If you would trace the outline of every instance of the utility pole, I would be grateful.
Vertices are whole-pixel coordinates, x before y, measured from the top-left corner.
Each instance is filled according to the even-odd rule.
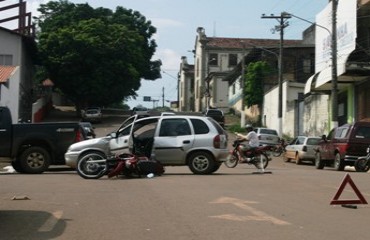
[[[284,37],[284,28],[290,25],[288,23],[286,20],[292,17],[281,12],[280,16],[274,16],[272,13],[270,16],[266,16],[264,13],[261,18],[275,19],[279,21],[279,25],[275,26],[274,32],[275,31],[280,31],[280,38],[279,55],[278,72],[279,70],[278,85],[278,131],[281,138],[283,134],[282,117],[282,110],[283,106],[282,93],[283,71],[283,59]]]
[[[241,81],[240,85],[241,89],[241,127],[244,128],[245,124],[245,93],[244,95],[245,87],[245,44],[242,39],[242,41],[241,41],[243,48],[242,60],[241,73]]]
[[[338,0],[332,0],[332,35],[331,33],[332,39],[331,38],[332,48],[332,88],[331,92],[332,102],[331,100],[332,106],[331,105],[332,114],[332,125],[331,127],[333,128],[338,126],[338,93],[337,84],[338,80],[337,73],[337,10]]]

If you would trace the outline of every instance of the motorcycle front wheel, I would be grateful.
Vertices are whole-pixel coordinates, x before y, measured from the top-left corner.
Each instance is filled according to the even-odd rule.
[[[231,153],[233,154],[229,154],[229,156],[228,156],[226,161],[224,162],[225,166],[227,166],[229,168],[233,168],[237,166],[238,162],[239,161],[238,156],[236,152]]]
[[[264,170],[265,169],[266,169],[268,165],[269,160],[267,155],[265,153],[261,153],[260,155],[253,157],[253,161],[254,161],[253,163],[257,169],[262,169],[262,165]]]
[[[357,172],[368,172],[370,168],[369,163],[368,165],[368,160],[365,158],[358,158],[355,162],[354,166]]]
[[[107,161],[106,163],[105,158],[101,153],[97,153],[93,152],[94,153],[90,153],[86,154],[80,158],[77,164],[77,172],[82,178],[89,179],[97,179],[102,177],[106,173],[107,169]],[[98,161],[101,160],[103,161]]]

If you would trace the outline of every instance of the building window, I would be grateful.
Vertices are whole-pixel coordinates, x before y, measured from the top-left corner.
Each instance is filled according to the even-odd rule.
[[[237,54],[229,54],[229,66],[236,66],[237,64]]]
[[[313,73],[312,70],[312,65],[313,67],[311,59],[304,59],[303,62],[303,72],[306,73]]]
[[[14,56],[10,55],[1,55],[0,53],[0,65],[8,66],[12,66],[13,64],[13,59],[12,57]]]
[[[232,86],[232,95],[235,95],[236,91],[236,89],[235,82]]]
[[[213,66],[217,66],[218,64],[218,54],[212,53],[210,54],[209,55],[209,65]]]
[[[196,67],[195,72],[196,70],[196,76],[199,77],[199,58],[197,58]]]

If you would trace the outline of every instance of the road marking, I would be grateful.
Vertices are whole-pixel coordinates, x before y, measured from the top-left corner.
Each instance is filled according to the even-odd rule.
[[[248,205],[249,204],[256,204],[257,202],[241,200],[241,199],[232,198],[226,197],[222,197],[210,203],[223,204],[230,204],[234,205],[239,208],[240,208],[249,212],[254,215],[245,215],[247,216],[232,214],[227,214],[215,216],[209,216],[212,218],[216,218],[235,221],[265,221],[270,222],[277,225],[291,225],[291,223],[281,220],[269,215],[266,213],[262,211],[256,209]]]
[[[57,211],[53,213],[52,214],[46,221],[39,229],[38,231],[41,232],[50,232],[58,222],[61,218],[63,214],[63,211]]]

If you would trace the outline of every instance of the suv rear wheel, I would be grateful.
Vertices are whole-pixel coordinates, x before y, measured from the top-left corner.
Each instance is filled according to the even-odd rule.
[[[206,152],[202,151],[198,152],[196,152],[191,154],[189,158],[188,165],[191,171],[195,174],[209,174],[213,172],[215,168],[215,162],[212,155]]]
[[[334,162],[334,166],[335,170],[339,171],[343,171],[345,167],[344,162],[345,161],[341,160],[341,157],[339,153],[336,153],[335,156]]]
[[[323,169],[325,165],[323,161],[321,160],[321,156],[320,152],[316,152],[315,157],[315,168],[318,169]]]

